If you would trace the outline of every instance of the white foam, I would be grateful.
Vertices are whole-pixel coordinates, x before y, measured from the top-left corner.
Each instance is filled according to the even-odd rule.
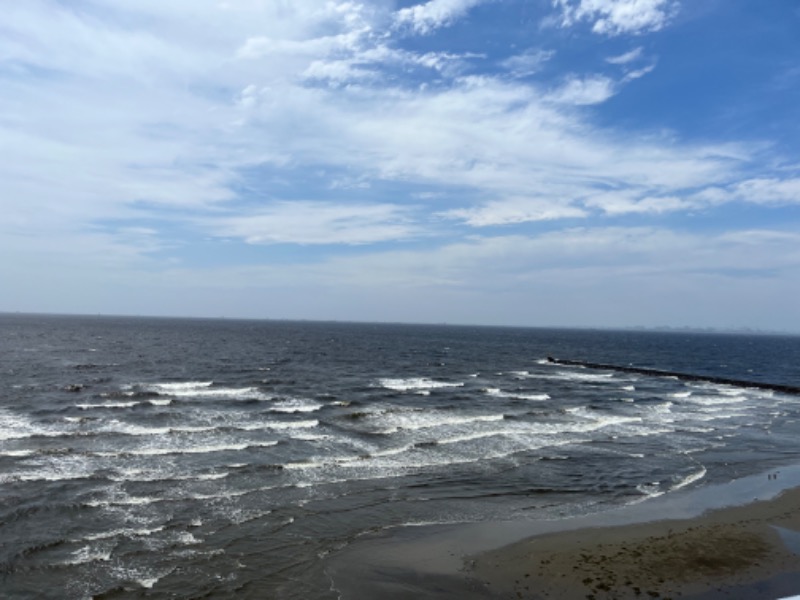
[[[125,402],[118,402],[92,403],[79,403],[74,406],[82,410],[101,409],[126,408],[131,408],[141,403],[137,401],[129,401]]]
[[[25,457],[34,455],[36,451],[30,450],[0,450],[0,455],[12,457]]]
[[[473,433],[455,436],[438,440],[436,441],[437,445],[442,445],[462,443],[491,437],[507,435],[507,434],[518,433],[518,431],[510,430],[500,430],[498,431],[490,431]]]
[[[551,398],[547,393],[532,393],[510,392],[506,392],[496,388],[487,388],[483,391],[489,395],[496,397],[503,398],[518,399],[536,401],[544,401]]]
[[[706,468],[701,466],[697,472],[690,474],[677,483],[671,487],[671,491],[675,491],[683,488],[703,478],[707,473]]]
[[[748,399],[743,395],[726,395],[722,396],[694,395],[687,398],[686,401],[695,404],[706,406],[725,406],[733,404],[738,404],[746,401]]]
[[[199,544],[201,540],[199,540],[190,532],[180,532],[177,536],[178,542],[187,545]]]
[[[176,395],[180,395],[183,393],[192,392],[206,388],[208,388],[213,385],[213,381],[189,381],[185,382],[179,382],[161,383],[149,384],[142,386],[151,391]]]
[[[397,430],[414,430],[447,427],[475,423],[500,421],[504,419],[504,414],[482,415],[454,415],[450,412],[434,411],[415,411],[411,412],[399,412],[384,416],[389,427],[386,431],[393,432]]]
[[[93,453],[98,456],[108,456],[131,455],[150,456],[176,454],[202,454],[227,451],[241,451],[250,448],[265,447],[269,447],[277,445],[279,441],[268,441],[266,442],[245,442],[233,444],[200,445],[175,447],[145,447],[128,450],[114,451],[102,451]]]
[[[315,419],[306,419],[308,420],[288,421],[275,421],[237,425],[236,428],[247,431],[270,429],[268,430],[276,430],[297,429],[318,427],[319,421]]]
[[[81,539],[84,541],[93,541],[118,537],[146,537],[154,534],[163,531],[165,527],[162,526],[151,529],[136,529],[126,528],[102,532],[95,534],[88,534]]]
[[[147,589],[151,589],[154,585],[156,583],[160,580],[160,577],[151,577],[147,578],[140,578],[135,581],[140,584],[143,588]]]
[[[245,400],[249,399],[268,400],[270,396],[267,396],[254,387],[235,388],[223,387],[213,388],[213,381],[191,381],[185,382],[146,384],[142,386],[146,390],[169,396],[181,398],[225,398]]]
[[[606,381],[614,376],[614,373],[580,373],[565,371],[560,371],[555,374],[549,375],[541,375],[540,378],[553,379],[571,380],[578,381],[594,381],[601,382]]]
[[[665,493],[659,486],[659,482],[654,482],[649,484],[640,484],[636,486],[637,491],[638,491],[646,497],[634,502],[640,502],[641,500],[654,498],[660,496],[661,496]]]
[[[619,425],[631,423],[641,423],[643,419],[637,416],[628,416],[597,413],[585,407],[568,408],[565,412],[573,414],[587,421],[583,426],[579,425],[578,431],[590,431],[603,428],[614,425]]]
[[[97,431],[107,433],[120,433],[135,436],[150,436],[167,434],[171,431],[169,427],[145,427],[133,424],[125,423],[118,420],[113,420],[104,425],[97,428]]]
[[[464,386],[464,382],[447,382],[437,381],[427,378],[385,378],[379,380],[380,385],[385,388],[397,391],[432,390],[430,389],[453,387],[460,387]]]
[[[274,412],[291,413],[298,413],[313,412],[318,410],[325,405],[314,401],[302,399],[290,399],[275,402],[270,405],[270,410]]]
[[[248,400],[252,399],[261,400],[269,400],[271,397],[261,392],[255,387],[248,387],[244,388],[217,388],[201,390],[197,390],[192,392],[183,392],[174,395],[182,397],[205,398],[222,398],[240,400]]]
[[[323,434],[318,434],[301,433],[292,435],[292,439],[295,439],[303,441],[315,441],[332,439],[332,436],[327,435]]]
[[[71,559],[66,560],[63,564],[70,565],[79,565],[97,561],[106,562],[110,560],[112,551],[103,549],[95,549],[90,546],[87,546],[73,552]]]

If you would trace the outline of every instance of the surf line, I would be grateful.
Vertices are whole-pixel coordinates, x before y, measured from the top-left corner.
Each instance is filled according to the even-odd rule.
[[[663,376],[674,377],[681,380],[707,382],[745,388],[752,388],[776,391],[789,394],[800,395],[800,387],[796,386],[764,382],[749,381],[712,376],[700,375],[638,367],[606,364],[575,360],[560,359],[547,356],[548,363],[566,366],[575,366],[596,369],[600,369],[654,376]]]

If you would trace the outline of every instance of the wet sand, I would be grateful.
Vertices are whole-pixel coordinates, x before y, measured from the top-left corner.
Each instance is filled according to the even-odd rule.
[[[724,484],[711,485],[607,511],[555,520],[512,521],[399,528],[366,534],[327,558],[321,565],[331,589],[340,600],[477,599],[648,600],[652,598],[698,600],[740,599],[753,600],[774,600],[800,594],[800,464],[776,472],[750,476]]]
[[[490,597],[503,598],[559,599],[696,598],[776,598],[800,592],[800,556],[793,551],[800,552],[800,492],[800,488],[784,492],[776,499],[712,511],[691,519],[658,521],[613,527],[598,527],[538,536],[477,556],[471,564],[470,574],[485,586]]]

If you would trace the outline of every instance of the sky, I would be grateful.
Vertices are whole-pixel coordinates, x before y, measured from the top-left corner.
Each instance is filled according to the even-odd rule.
[[[261,0],[29,0],[4,3],[0,29],[0,303],[1,311],[590,327],[682,326],[800,331],[800,4],[793,0]]]

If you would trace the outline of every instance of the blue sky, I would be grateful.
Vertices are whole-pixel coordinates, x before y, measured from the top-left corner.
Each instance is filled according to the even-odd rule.
[[[6,5],[0,27],[0,211],[0,310],[13,311],[396,321],[558,326],[656,326],[747,327],[800,332],[800,5],[795,0],[432,0],[425,2],[378,0],[27,0]]]

